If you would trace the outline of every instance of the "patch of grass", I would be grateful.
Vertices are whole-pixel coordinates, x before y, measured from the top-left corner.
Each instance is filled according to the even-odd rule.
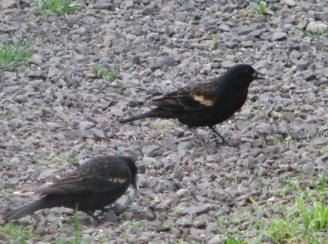
[[[328,154],[328,145],[323,146],[320,150],[320,153],[324,155],[327,154]]]
[[[176,206],[178,207],[176,207],[173,209],[175,213],[176,212],[181,212],[185,209],[182,207]]]
[[[287,148],[291,148],[293,145],[293,140],[289,138],[284,139],[277,135],[272,135],[272,144],[275,145],[282,145]]]
[[[125,231],[125,232],[122,233],[123,238],[126,240],[130,239],[129,238],[129,233]]]
[[[228,237],[226,241],[226,244],[246,244],[246,242],[236,237],[232,236],[230,237]]]
[[[70,13],[72,13],[80,9],[81,6],[75,2],[71,0],[36,0],[38,4],[38,10],[41,12],[46,13],[52,15],[60,15]]]
[[[62,165],[67,164],[76,164],[79,162],[79,158],[76,156],[68,156],[61,155],[57,156],[51,156],[45,159],[39,158],[33,156],[29,157],[29,160],[36,163],[41,164],[47,165],[53,163]]]
[[[301,192],[302,190],[300,183],[298,179],[288,179],[283,181],[283,182],[286,186],[278,193],[280,195],[278,196],[284,197],[288,194],[290,193]]]
[[[295,108],[293,112],[295,116],[295,117],[299,117],[300,115],[300,114],[304,112],[304,107],[300,106],[299,106]]]
[[[172,229],[176,227],[176,224],[171,220],[167,220],[163,223],[163,227]]]
[[[221,217],[217,220],[218,228],[229,237],[225,243],[242,243],[255,244],[266,243],[263,239],[270,239],[272,243],[295,244],[293,243],[315,244],[328,243],[328,195],[327,191],[328,183],[328,176],[324,171],[320,177],[314,176],[300,175],[295,178],[285,180],[281,183],[286,184],[284,196],[288,193],[293,195],[288,197],[289,201],[281,203],[280,201],[264,203],[259,203],[256,199],[250,198],[249,200],[253,207],[251,211],[248,207],[232,213],[228,216]],[[274,209],[280,216],[270,217],[254,217],[257,216],[263,216],[259,213],[268,213],[267,208]],[[248,239],[243,239],[247,236],[241,236],[242,233],[248,234],[248,230],[256,231],[255,237]],[[246,230],[239,228],[245,224],[248,226]],[[280,192],[276,194],[281,198]]]
[[[283,218],[276,219],[272,220],[266,232],[269,237],[276,243],[300,243],[298,242],[307,243],[322,243],[323,240],[320,239],[320,233],[328,231],[328,209],[325,203],[321,201],[311,200],[307,203],[302,196],[296,200],[296,208],[290,209],[285,212],[287,212]]]
[[[263,16],[269,14],[269,9],[267,3],[264,1],[259,1],[258,5],[256,6],[250,6],[248,9],[249,16],[255,17],[259,16]]]
[[[307,232],[310,231],[328,231],[328,209],[325,203],[324,203],[320,201],[314,201],[311,210],[310,210],[306,207],[305,202],[303,198],[299,198],[297,201],[297,205],[302,217],[305,228]]]
[[[221,35],[221,34],[222,33],[219,32],[215,33],[212,37],[212,44],[215,45],[219,42]]]
[[[24,228],[15,224],[11,222],[3,227],[0,227],[0,235],[2,231],[4,234],[10,241],[10,243],[30,243],[31,240],[33,235],[32,233],[32,229]]]
[[[133,227],[142,229],[143,228],[145,227],[145,223],[144,221],[130,220],[132,221],[127,221],[123,224],[128,225],[133,226]]]
[[[12,194],[13,192],[12,191],[7,189],[3,187],[0,187],[0,194],[4,196],[7,196]]]
[[[72,157],[64,156],[55,156],[50,159],[50,161],[58,164],[76,164],[80,161],[79,160],[77,156],[70,156]]]
[[[309,36],[309,37],[318,39],[319,37],[324,36],[328,36],[328,28],[320,31],[307,31],[301,28],[297,28],[299,27],[295,28],[295,30],[296,32],[304,34],[305,36]]]
[[[81,232],[81,220],[80,215],[77,211],[74,215],[74,224],[73,222],[75,232],[74,234],[74,238],[72,239],[70,243],[73,244],[86,244],[91,243],[90,237],[86,235],[82,235]]]
[[[276,219],[274,220],[273,220],[267,231],[268,236],[276,243],[281,243],[285,241],[297,241],[297,240],[296,236],[299,230],[299,225],[298,221],[294,220],[288,221],[289,220],[280,219]]]
[[[117,79],[117,74],[113,71],[103,67],[99,66],[97,66],[96,69],[96,77],[99,78],[106,78],[106,80],[110,83]]]
[[[33,53],[24,41],[12,41],[14,42],[4,43],[0,44],[0,69],[7,68],[9,68],[31,57]]]
[[[251,109],[252,113],[254,113],[257,118],[260,118],[265,116],[265,113],[263,109],[257,102],[253,102],[251,105]]]
[[[154,127],[156,130],[169,129],[173,127],[173,122],[169,121],[162,121],[160,122],[156,122],[154,125]]]

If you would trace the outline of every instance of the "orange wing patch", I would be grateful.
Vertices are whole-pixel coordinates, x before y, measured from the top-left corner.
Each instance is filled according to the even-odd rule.
[[[210,106],[214,105],[216,101],[213,99],[206,98],[202,95],[193,94],[195,95],[191,96],[197,101],[206,106]]]

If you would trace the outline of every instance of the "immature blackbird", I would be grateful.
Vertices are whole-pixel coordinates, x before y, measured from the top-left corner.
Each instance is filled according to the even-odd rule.
[[[55,207],[65,207],[82,211],[92,216],[91,211],[97,210],[101,210],[106,206],[112,203],[124,193],[131,183],[136,188],[136,183],[137,169],[135,164],[135,160],[129,157],[119,156],[106,156],[94,158],[88,161],[73,172],[62,178],[57,180],[49,186],[43,187],[37,192],[44,196],[40,199],[28,205],[7,212],[2,216],[5,223],[25,216],[33,213],[38,210]]]
[[[196,127],[207,126],[217,135],[221,138],[222,142],[226,143],[225,139],[215,130],[214,126],[226,120],[242,107],[246,100],[249,86],[253,80],[259,78],[257,73],[250,65],[244,64],[239,64],[232,67],[220,77],[212,79],[207,83],[200,83],[195,86],[183,88],[153,100],[153,104],[157,107],[147,112],[137,116],[121,120],[120,122],[124,123],[145,118],[174,118],[183,124],[187,125],[200,141],[202,140],[194,128]]]

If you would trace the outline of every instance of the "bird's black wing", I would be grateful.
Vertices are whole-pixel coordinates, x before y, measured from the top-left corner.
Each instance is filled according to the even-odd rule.
[[[130,185],[131,181],[131,173],[127,170],[123,170],[125,171],[115,169],[113,170],[102,169],[89,167],[84,167],[73,172],[65,177],[61,178],[49,185],[39,189],[37,192],[42,195],[51,194],[69,194],[92,193],[96,193],[121,189],[125,189]],[[104,172],[99,172],[101,170]]]
[[[217,104],[218,100],[217,93],[218,95],[218,86],[217,82],[213,82],[199,84],[193,87],[187,87],[168,94],[163,97],[153,100],[154,104],[162,109],[185,112],[199,110],[203,110]]]

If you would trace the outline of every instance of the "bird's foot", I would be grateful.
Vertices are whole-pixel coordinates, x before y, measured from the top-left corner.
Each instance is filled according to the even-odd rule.
[[[197,140],[196,141],[199,145],[204,146],[206,145],[206,141],[205,140],[195,129],[190,127],[189,129],[190,129],[194,136],[194,138],[195,136]]]

